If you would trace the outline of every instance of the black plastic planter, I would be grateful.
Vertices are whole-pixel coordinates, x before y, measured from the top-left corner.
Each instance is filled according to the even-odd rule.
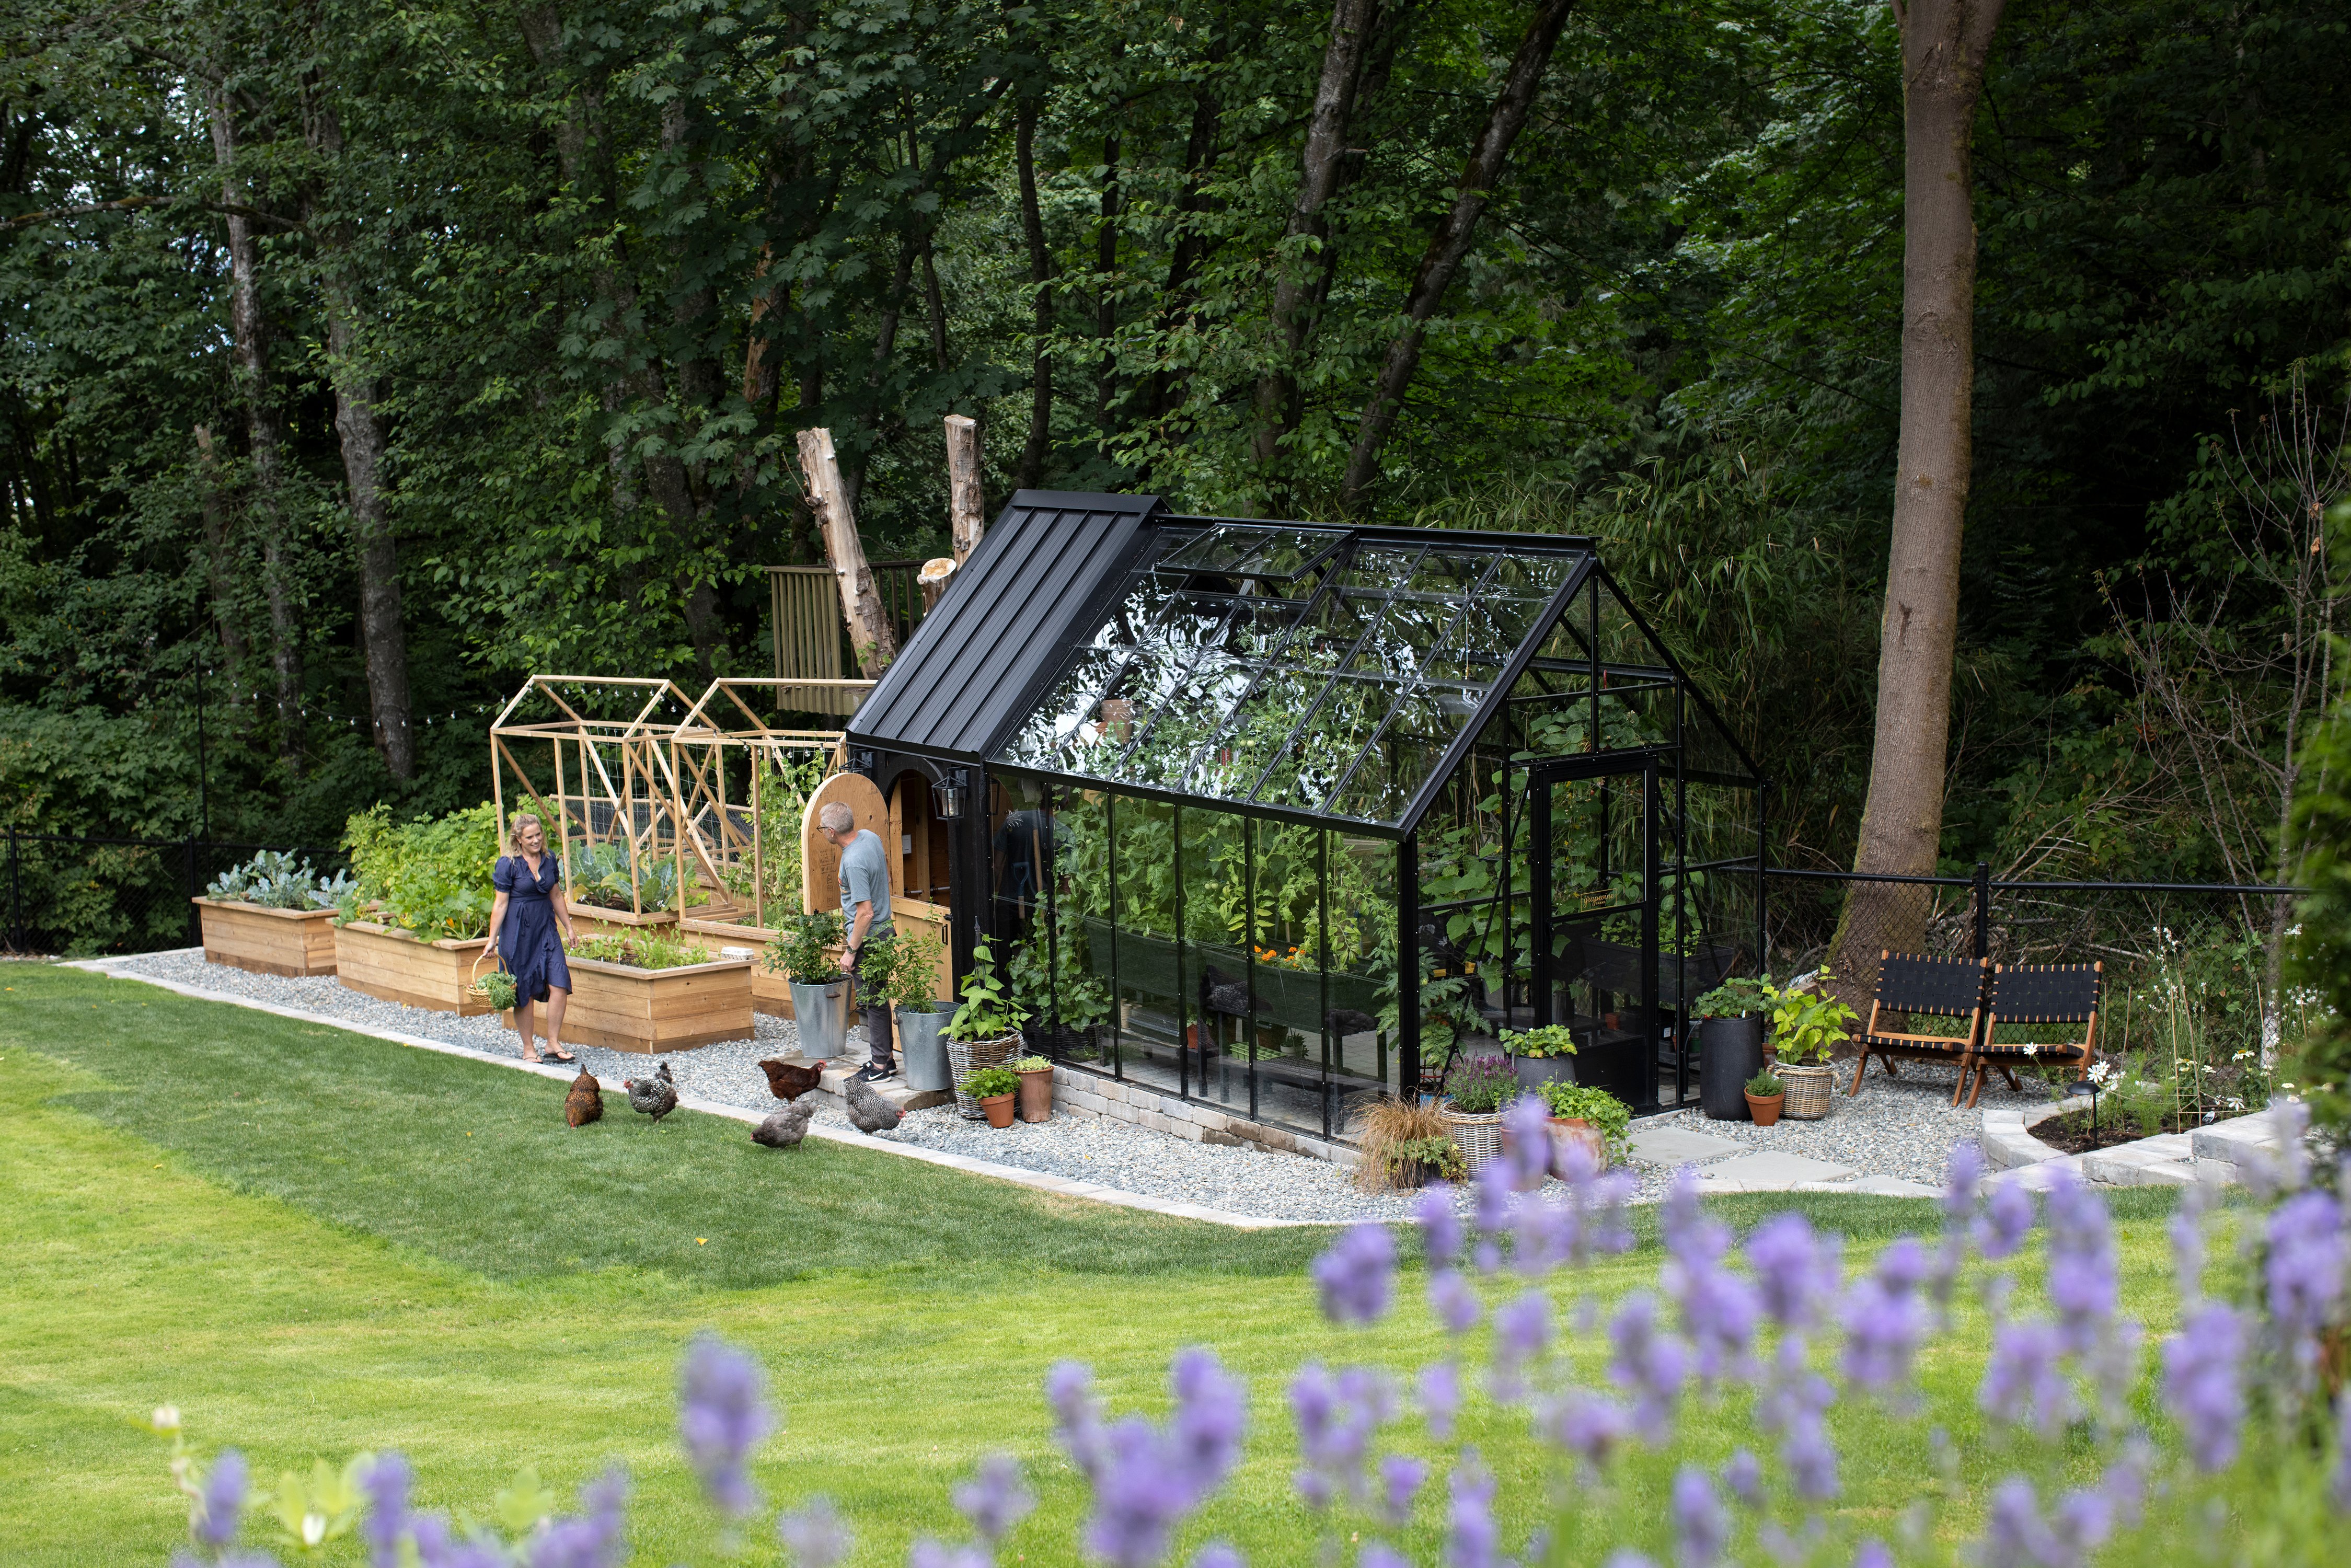
[[[1761,1014],[1703,1019],[1698,1031],[1700,1054],[1700,1103],[1703,1114],[1710,1120],[1748,1120],[1743,1084],[1762,1069],[1763,1019]]]

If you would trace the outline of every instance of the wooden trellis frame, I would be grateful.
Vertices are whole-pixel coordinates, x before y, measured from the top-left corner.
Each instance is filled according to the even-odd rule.
[[[753,896],[747,924],[754,928],[770,929],[764,888],[767,850],[760,831],[762,762],[781,762],[793,753],[829,754],[836,769],[841,763],[841,732],[779,728],[768,722],[747,696],[764,693],[772,710],[786,697],[806,697],[811,686],[837,689],[852,708],[873,683],[862,680],[768,679],[746,677],[716,679],[670,734],[673,778],[676,779],[681,864],[688,844],[699,863],[710,867],[714,882],[721,866],[750,864]],[[726,765],[730,748],[740,748],[751,761],[747,799],[730,798]]]
[[[506,822],[505,791],[510,777],[523,798],[549,804],[557,818],[553,835],[568,887],[573,884],[574,845],[622,841],[630,850],[632,917],[643,921],[648,914],[638,870],[655,859],[668,855],[677,866],[681,907],[686,904],[688,857],[716,892],[724,892],[716,869],[681,830],[680,793],[671,737],[693,700],[671,681],[659,678],[532,674],[489,727],[494,799],[503,846]],[[555,790],[551,800],[516,756],[516,746],[549,744],[553,753]],[[580,688],[598,696],[626,698],[626,716],[590,716],[601,704],[568,701],[561,688]],[[515,722],[516,712],[535,696],[544,699],[559,716],[531,722]],[[600,805],[607,825],[598,829]]]

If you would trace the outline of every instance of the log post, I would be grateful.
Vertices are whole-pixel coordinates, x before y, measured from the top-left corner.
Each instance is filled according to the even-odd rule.
[[[964,415],[946,415],[946,441],[950,480],[950,520],[954,559],[958,568],[978,546],[984,531],[984,499],[976,421]]]
[[[844,616],[862,676],[877,680],[895,657],[897,643],[863,552],[829,430],[820,427],[799,431],[798,444],[801,467],[811,490],[807,502],[818,519],[828,559],[835,573]]]

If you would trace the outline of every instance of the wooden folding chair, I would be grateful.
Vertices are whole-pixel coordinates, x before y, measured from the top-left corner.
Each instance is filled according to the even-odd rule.
[[[2001,966],[1994,968],[1982,1038],[1961,1068],[1961,1087],[1972,1071],[1976,1080],[1967,1103],[1974,1108],[1989,1072],[1997,1067],[2014,1088],[2016,1082],[2011,1064],[2018,1060],[2050,1061],[2076,1067],[2085,1074],[2094,1061],[2102,988],[2103,964],[2066,966]],[[1996,1043],[1994,1030],[2002,1025],[2081,1025],[2083,1032],[2077,1040],[2010,1044]]]
[[[1965,1081],[1965,1065],[1981,1033],[1989,960],[1947,960],[1882,951],[1880,971],[1848,1095],[1858,1094],[1870,1055],[1877,1054],[1887,1077],[1897,1076],[1893,1059],[1955,1061],[1961,1063],[1960,1084],[1954,1087],[1954,1105]],[[1962,1036],[1940,1036],[1881,1028],[1881,1018],[1887,1014],[1921,1015],[1965,1020],[1968,1031]]]

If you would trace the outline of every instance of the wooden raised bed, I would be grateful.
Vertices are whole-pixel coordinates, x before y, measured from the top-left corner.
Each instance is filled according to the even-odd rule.
[[[772,929],[711,918],[689,917],[679,922],[681,933],[712,938],[712,946],[733,946],[749,947],[754,951],[751,977],[753,1009],[758,1012],[785,1019],[795,1018],[787,976],[765,967],[765,956],[777,934]]]
[[[476,965],[488,943],[487,936],[464,941],[444,938],[428,941],[402,929],[354,920],[334,930],[335,969],[341,984],[368,995],[407,1005],[468,1016],[489,1012],[488,1001],[470,988]]]
[[[569,909],[574,930],[580,935],[630,935],[639,930],[673,925],[679,921],[674,911],[650,911],[641,914],[623,909],[604,908],[574,900],[569,903]]]
[[[723,960],[659,970],[648,970],[571,956],[567,961],[574,984],[563,1027],[564,1041],[645,1054],[681,1051],[722,1041],[745,1040],[753,1037],[753,960]]]
[[[290,910],[199,896],[191,901],[199,907],[205,960],[258,973],[289,977],[327,976],[338,972],[333,925],[334,909]]]

